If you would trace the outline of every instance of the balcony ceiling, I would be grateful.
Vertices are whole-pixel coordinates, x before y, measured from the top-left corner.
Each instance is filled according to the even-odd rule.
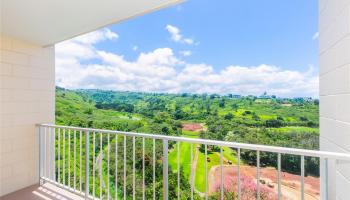
[[[182,2],[184,0],[1,0],[0,4],[1,8],[1,31],[3,35],[31,42],[43,46],[48,46],[97,29],[115,23],[169,6]]]

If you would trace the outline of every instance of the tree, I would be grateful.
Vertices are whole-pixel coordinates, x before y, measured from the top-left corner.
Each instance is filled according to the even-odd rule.
[[[225,99],[223,98],[221,98],[219,102],[219,106],[220,108],[224,108],[225,106]]]
[[[272,119],[267,120],[265,121],[265,125],[266,127],[275,128],[281,127],[283,126],[283,122],[280,120]]]
[[[226,120],[230,120],[233,119],[234,115],[231,113],[229,113],[224,116],[224,117]]]
[[[232,104],[232,109],[235,111],[239,110],[238,109],[238,105],[236,104]]]

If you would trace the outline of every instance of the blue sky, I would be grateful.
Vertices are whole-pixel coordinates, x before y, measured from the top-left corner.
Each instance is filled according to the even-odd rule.
[[[194,53],[187,60],[191,62],[200,63],[202,62],[213,65],[218,69],[232,64],[249,66],[263,64],[271,64],[281,66],[288,69],[304,69],[310,64],[318,66],[318,41],[312,40],[313,35],[318,31],[318,7],[317,0],[220,0],[216,1],[210,0],[189,0],[183,4],[130,20],[110,27],[112,31],[117,32],[120,36],[118,43],[103,42],[99,47],[122,54],[128,59],[136,58],[137,52],[132,52],[132,46],[137,45],[140,51],[150,51],[159,47],[168,46],[178,51],[183,50],[190,50]],[[172,42],[164,28],[168,23],[181,29],[182,34],[199,42],[201,44],[188,46]]]
[[[259,94],[265,91],[282,96],[318,96],[318,0],[220,0],[216,1],[202,0],[189,0],[182,4],[129,20],[92,33],[60,44],[56,47],[57,85],[70,88],[95,88],[121,90],[160,92],[224,93]],[[79,77],[69,77],[70,70],[64,69],[68,64],[74,70],[89,69]],[[82,55],[76,55],[78,51],[78,46],[81,51]],[[83,53],[91,52],[87,56]],[[82,37],[86,37],[82,43]]]

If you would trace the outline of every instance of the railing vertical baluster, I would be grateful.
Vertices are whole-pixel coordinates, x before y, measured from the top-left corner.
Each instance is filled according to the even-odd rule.
[[[62,165],[63,173],[63,185],[66,186],[66,171],[65,166],[66,168],[65,164],[66,160],[65,156],[66,158],[66,130],[64,127],[63,132],[63,153],[62,151],[63,155],[63,167]]]
[[[89,195],[89,131],[86,131],[85,134],[85,199],[88,199]]]
[[[71,136],[71,129],[68,129],[68,187],[70,188],[71,177],[70,172],[70,165],[71,167],[70,162],[71,157],[70,153],[71,149],[70,150],[71,142],[71,138],[70,140]]]
[[[220,161],[221,177],[221,182],[220,186],[221,192],[221,200],[225,199],[224,198],[224,182],[223,167],[223,150],[221,146],[220,147]]]
[[[142,182],[143,180],[142,187],[142,192],[143,192],[142,194],[143,200],[145,200],[145,139],[143,136],[142,141],[142,153],[143,151],[142,156],[142,178],[143,176]]]
[[[191,142],[190,154],[191,160],[190,165],[191,175],[190,179],[191,183],[190,186],[191,184],[191,200],[193,200],[194,196],[194,179],[193,164],[193,145]]]
[[[102,187],[103,179],[102,175],[103,169],[102,171],[103,164],[102,166],[103,158],[103,136],[101,131],[100,136],[100,146],[99,161],[98,160],[99,164],[99,169],[100,185],[100,199],[102,199],[103,195],[103,191]]]
[[[95,185],[96,181],[95,172],[96,168],[95,170],[96,162],[96,152],[95,148],[96,142],[96,134],[97,133],[93,132],[93,166],[92,164],[93,170],[93,194],[92,192],[93,196],[93,199],[95,199]]]
[[[56,137],[56,130],[55,128],[51,129],[53,130],[53,135],[51,139],[52,145],[53,146],[52,151],[52,165],[53,169],[52,180],[55,181],[56,181],[56,158],[55,160],[56,156],[56,147],[55,143]]]
[[[178,180],[176,181],[178,181],[177,185],[178,183],[178,193],[177,197],[178,195],[178,200],[180,200],[180,142],[178,142],[177,145],[177,167],[178,175],[177,173],[178,177],[177,176]]]
[[[260,200],[260,151],[257,151],[257,161],[256,159],[257,163],[257,200]]]
[[[304,200],[304,177],[305,173],[304,162],[304,157],[302,154],[301,159],[301,200]]]
[[[207,166],[208,168],[207,164],[208,166],[207,159],[208,159],[207,154],[207,144],[205,144],[205,199],[207,200],[208,198],[208,171]]]
[[[107,191],[107,199],[110,199],[110,135],[108,132],[107,137],[107,188],[108,186]]]
[[[135,191],[136,193],[135,189],[136,185],[136,181],[135,177],[136,177],[135,160],[135,136],[132,137],[133,147],[133,200],[135,200],[136,197],[135,194],[136,196]]]
[[[241,182],[240,173],[240,159],[241,155],[240,151],[241,151],[239,147],[237,150],[237,177],[238,181],[237,179],[238,186],[237,184],[238,190],[238,200],[242,199],[241,198],[241,187],[240,180]]]
[[[282,154],[278,153],[278,176],[277,174],[278,179],[277,177],[278,181],[277,179],[278,185],[278,200],[281,200],[282,199],[281,186],[281,155]]]
[[[118,134],[115,134],[115,199],[117,200],[118,198]]]
[[[39,182],[40,186],[42,183],[42,179],[43,175],[42,176],[43,170],[43,149],[42,128],[40,125],[37,130],[38,130],[39,152]]]
[[[152,158],[153,164],[153,200],[155,200],[155,166],[156,162],[155,147],[155,139],[153,139],[153,160]]]
[[[124,150],[123,154],[124,152],[124,160],[123,160],[124,162],[123,165],[124,163],[123,168],[124,168],[123,171],[123,194],[124,200],[126,200],[126,137],[124,134],[124,144],[123,146]]]
[[[163,140],[163,200],[168,200],[168,140]]]
[[[73,146],[74,152],[74,158],[73,162],[75,163],[73,163],[74,171],[74,190],[76,190],[76,130],[74,130],[74,139],[73,143],[74,142]]]
[[[48,136],[48,129],[46,126],[44,129],[44,147],[45,145],[44,154],[44,177],[47,178],[48,178],[48,152],[47,154],[48,150],[48,144],[47,140]]]
[[[131,193],[127,198],[127,182],[126,177],[127,173],[127,153],[126,136],[132,136],[133,159],[132,168],[133,199],[136,199],[137,189],[141,189],[136,184],[136,137],[142,137],[142,199],[146,199],[146,138],[153,138],[153,199],[156,199],[156,150],[156,138],[163,141],[163,199],[167,200],[169,195],[169,162],[168,158],[169,154],[169,140],[177,142],[175,149],[177,149],[177,199],[182,199],[181,190],[181,142],[192,142],[199,143],[205,147],[205,199],[209,199],[209,183],[208,168],[210,163],[208,149],[208,145],[215,145],[220,147],[220,199],[225,199],[225,162],[223,152],[226,147],[234,148],[234,142],[233,144],[201,140],[197,141],[160,136],[152,136],[136,135],[132,133],[102,131],[100,134],[100,144],[98,156],[96,154],[96,142],[98,142],[98,133],[93,132],[92,157],[92,165],[90,164],[89,141],[91,132],[97,129],[89,129],[60,126],[43,125],[37,127],[39,143],[39,176],[40,184],[46,181],[52,182],[56,182],[65,188],[72,189],[77,192],[79,186],[77,186],[77,176],[79,176],[80,194],[85,193],[85,198],[90,198],[89,194],[92,190],[92,198],[96,199],[95,193],[98,193],[98,186],[96,186],[96,173],[100,175],[100,199],[118,199],[118,178],[118,134],[124,135],[124,195],[124,199],[131,198]],[[256,153],[256,199],[260,199],[262,189],[260,181],[262,176],[260,166],[261,152],[273,152],[277,154],[277,199],[283,199],[281,184],[282,184],[282,163],[281,159],[282,153],[287,152],[285,148],[267,148],[248,146],[245,147],[237,144],[237,165],[238,199],[241,199],[241,174],[240,170],[241,152],[241,147],[249,149],[255,149]],[[299,150],[290,150],[291,154],[300,155],[300,199],[305,200],[305,164],[307,157],[319,157],[324,160],[323,177],[325,182],[321,199],[327,199],[328,173],[328,165],[329,159],[349,159],[347,155],[338,154],[323,152],[318,153],[314,151]],[[111,170],[110,165],[111,135],[115,133],[115,189],[114,198],[110,191],[111,183]],[[190,179],[191,193],[191,199],[194,198],[195,183],[193,162],[194,158],[194,150],[193,143],[191,143]],[[103,146],[103,133],[107,133],[107,150]],[[90,191],[90,185],[89,168],[92,167],[92,187]],[[71,147],[74,151],[74,159],[71,163]],[[71,175],[71,164],[73,164],[74,174]],[[107,167],[107,175],[104,174],[103,167]],[[80,129],[80,137],[76,134]],[[81,146],[85,139],[85,147]],[[80,157],[78,154],[77,149],[79,147]],[[81,163],[84,156],[85,163]],[[74,131],[74,135],[70,136],[72,131]],[[81,144],[76,144],[78,139]],[[196,143],[195,148],[200,147]],[[81,173],[85,170],[85,176]],[[103,153],[107,154],[105,159]],[[80,160],[80,165],[78,162],[78,156]],[[81,133],[85,133],[84,138]]]
[[[46,139],[47,141],[46,136],[47,138],[46,133],[47,135],[46,127],[44,127],[43,140],[43,148],[44,146],[43,155],[43,177],[46,178],[47,178],[47,153],[46,155],[47,148],[47,144]]]
[[[51,129],[52,128],[48,127],[48,140],[47,138],[48,146],[48,167],[49,165],[48,170],[48,179],[51,180],[51,172],[52,167],[51,163],[52,157],[51,152],[52,154],[51,149]]]
[[[80,133],[79,141],[80,139],[79,143],[80,141],[80,155],[79,160],[80,158],[80,163],[79,168],[80,166],[79,173],[80,171],[79,176],[80,174],[79,179],[79,183],[81,193],[82,191],[82,167],[83,169],[82,164],[82,131],[80,131],[79,135]]]
[[[324,161],[324,178],[323,176],[324,184],[323,183],[324,188],[320,191],[323,191],[323,194],[321,193],[322,200],[327,200],[328,198],[328,189],[329,185],[327,184],[329,184],[328,180],[329,182],[328,177],[328,158],[325,158]]]
[[[58,145],[58,159],[57,163],[58,161],[58,167],[57,165],[58,169],[58,178],[57,180],[59,184],[61,182],[60,173],[61,157],[60,158],[61,154],[60,151],[61,148],[60,141],[61,143],[60,139],[61,141],[60,137],[61,133],[60,135],[60,128],[58,128],[58,134],[57,132],[58,136],[58,143],[57,141]]]

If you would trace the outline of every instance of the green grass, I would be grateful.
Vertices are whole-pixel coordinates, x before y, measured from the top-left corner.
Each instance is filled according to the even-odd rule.
[[[191,165],[191,145],[192,144],[184,142],[180,143],[180,164],[183,168],[183,172],[185,177],[190,177]],[[177,144],[176,144],[169,154],[168,160],[169,164],[169,166],[174,170],[172,171],[177,172],[177,167],[178,163],[177,161],[178,155]],[[183,137],[197,138],[199,137],[199,133],[197,132],[187,131],[183,131]],[[195,154],[195,149],[196,145],[193,145],[193,157]]]
[[[181,143],[180,146],[180,166],[184,168],[183,169],[184,176],[188,178],[189,179],[191,171],[191,144],[189,143]],[[178,162],[177,160],[178,156],[177,143],[174,147],[174,148],[170,153],[168,159],[170,168],[171,167],[173,171],[173,172],[177,172],[178,166]],[[193,155],[194,157],[195,149],[195,145],[193,145]]]
[[[205,152],[199,151],[199,152],[196,171],[195,184],[196,189],[201,192],[205,192]],[[208,151],[208,155],[207,155],[210,161],[207,163],[208,175],[210,170],[210,169],[215,166],[220,165],[220,152],[218,151]],[[235,151],[228,147],[223,147],[223,156],[224,160],[228,160],[232,162],[232,164],[236,164],[237,162]]]
[[[184,137],[195,138],[199,138],[199,132],[187,131],[183,130],[182,132],[182,136]]]
[[[206,181],[205,174],[205,154],[204,152],[200,152],[198,156],[197,166],[196,170],[195,185],[196,189],[201,192],[205,192],[205,185]],[[208,175],[210,170],[213,166],[220,165],[220,156],[217,154],[213,152],[208,151],[208,157],[210,160],[210,162],[207,162],[207,169]]]
[[[319,130],[319,128],[302,127],[298,126],[289,126],[287,127],[283,127],[270,129],[272,130],[276,130],[276,131],[284,133],[285,132],[298,132],[309,133],[313,133],[318,134]]]
[[[180,166],[182,166],[184,175],[189,181],[191,170],[191,159],[190,154],[191,148],[191,144],[182,142],[180,145]],[[199,152],[197,166],[196,170],[195,185],[196,189],[201,192],[205,192],[205,153],[200,151]],[[169,159],[169,165],[175,173],[177,171],[178,164],[177,160],[178,156],[177,143],[169,154],[168,161]],[[208,158],[211,160],[208,163],[208,173],[213,166],[220,165],[220,153],[213,151],[208,151]],[[224,160],[230,160],[233,164],[237,164],[236,153],[231,148],[227,147],[223,147],[223,154]],[[199,138],[199,133],[190,131],[183,131],[183,137]],[[195,156],[196,147],[200,146],[193,144],[193,156]]]
[[[232,148],[227,147],[223,147],[223,155],[225,159],[229,160],[234,164],[236,164],[237,163],[236,152],[231,149]]]

